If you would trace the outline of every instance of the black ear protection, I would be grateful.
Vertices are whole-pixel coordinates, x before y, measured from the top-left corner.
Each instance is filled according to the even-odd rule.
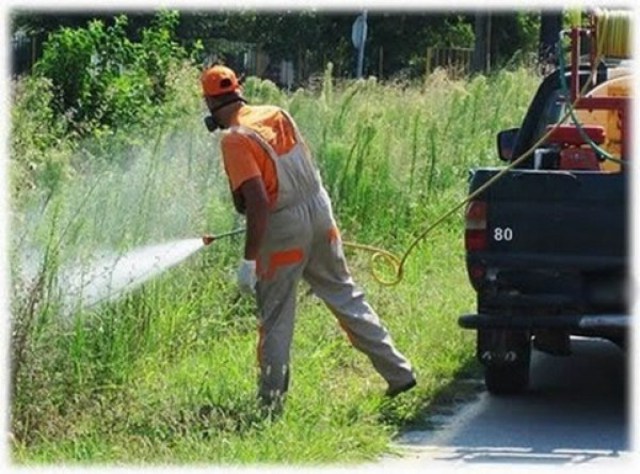
[[[216,131],[217,129],[222,128],[219,123],[218,124],[212,115],[209,115],[204,117],[204,121],[205,125],[208,130],[208,131],[212,133]]]
[[[210,110],[210,115],[204,116],[204,123],[208,131],[212,133],[219,129],[226,128],[222,124],[218,123],[213,116],[214,113],[224,107],[235,102],[240,101],[244,103],[247,103],[246,99],[245,99],[239,95],[237,95],[222,103],[213,109]]]

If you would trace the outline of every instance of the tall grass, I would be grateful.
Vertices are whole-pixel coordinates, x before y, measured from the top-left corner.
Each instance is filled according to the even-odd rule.
[[[375,239],[378,234],[410,231],[430,217],[429,211],[450,192],[456,193],[449,199],[460,199],[466,190],[464,186],[469,168],[489,164],[495,164],[495,134],[498,130],[516,125],[529,101],[531,88],[537,81],[526,69],[503,72],[491,77],[477,76],[472,81],[451,80],[443,69],[436,71],[420,86],[405,84],[381,84],[372,79],[335,86],[333,94],[323,94],[319,104],[300,90],[286,102],[306,130],[339,213],[357,230],[360,238]],[[381,206],[393,205],[394,212],[377,215]]]
[[[118,301],[87,308],[80,307],[63,319],[55,280],[60,270],[90,258],[98,250],[126,251],[140,245],[224,230],[242,224],[232,210],[215,140],[201,125],[202,106],[195,89],[196,73],[184,71],[184,89],[193,91],[180,99],[183,112],[154,130],[118,132],[148,137],[135,143],[113,137],[65,150],[70,164],[84,159],[90,150],[96,163],[44,196],[34,192],[13,208],[12,249],[13,311],[11,428],[13,432],[12,456],[19,464],[74,462],[109,463],[286,463],[307,464],[344,463],[372,459],[388,449],[388,439],[408,424],[417,422],[435,395],[457,375],[473,368],[474,336],[456,326],[457,316],[473,308],[473,294],[466,280],[460,219],[454,217],[411,255],[402,284],[391,288],[378,286],[367,272],[367,255],[349,253],[351,270],[390,331],[399,349],[413,361],[419,378],[418,388],[389,403],[380,396],[386,386],[363,355],[353,349],[325,307],[303,287],[299,293],[298,316],[293,350],[291,390],[282,419],[259,418],[254,396],[257,373],[255,359],[256,326],[254,302],[240,297],[235,286],[234,267],[241,254],[242,238],[220,241]],[[439,70],[421,84],[385,84],[370,80],[334,84],[328,73],[320,91],[301,89],[288,96],[269,83],[250,78],[245,87],[250,102],[275,102],[288,108],[304,131],[335,205],[336,215],[345,238],[402,250],[423,227],[465,196],[468,168],[495,164],[494,139],[496,131],[518,124],[538,80],[528,70],[514,70],[466,81],[450,79]]]

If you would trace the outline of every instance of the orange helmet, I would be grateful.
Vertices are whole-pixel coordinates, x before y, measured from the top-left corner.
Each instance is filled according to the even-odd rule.
[[[217,96],[237,91],[241,87],[235,73],[232,69],[222,65],[215,65],[205,70],[204,70],[201,76],[201,82],[204,95],[209,96]]]

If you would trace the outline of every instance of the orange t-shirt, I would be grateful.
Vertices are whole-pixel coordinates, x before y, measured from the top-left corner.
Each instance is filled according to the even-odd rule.
[[[224,166],[233,191],[237,190],[248,179],[261,176],[263,180],[269,200],[270,206],[276,202],[278,187],[276,169],[271,159],[265,150],[255,139],[238,133],[223,134],[221,145]],[[290,151],[296,143],[295,132],[291,124],[280,108],[273,106],[244,106],[238,110],[236,116],[232,118],[231,125],[242,125],[258,133],[274,150],[277,155],[281,155]]]

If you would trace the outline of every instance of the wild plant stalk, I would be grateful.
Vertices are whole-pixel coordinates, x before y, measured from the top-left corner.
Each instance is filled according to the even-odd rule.
[[[27,350],[34,322],[37,317],[37,309],[42,300],[45,285],[46,273],[40,272],[36,280],[26,290],[27,298],[24,306],[15,309],[20,318],[12,322],[11,359],[10,384],[10,390],[11,400],[15,399],[19,387],[18,383],[18,379],[21,370],[25,364],[25,360],[27,356]]]

